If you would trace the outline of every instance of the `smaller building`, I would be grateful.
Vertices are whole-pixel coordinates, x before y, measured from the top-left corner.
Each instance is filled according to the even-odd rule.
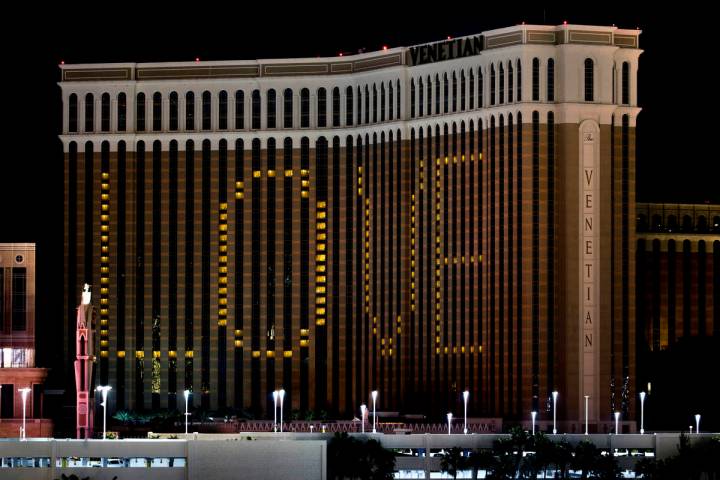
[[[26,420],[26,437],[46,437],[52,435],[52,421],[42,418],[44,382],[49,370],[35,367],[35,244],[27,243],[0,244],[0,437],[15,437],[20,435],[23,415],[23,400],[19,389],[30,388],[25,404]]]

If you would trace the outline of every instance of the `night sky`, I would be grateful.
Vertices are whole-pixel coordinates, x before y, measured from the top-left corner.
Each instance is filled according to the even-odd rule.
[[[185,4],[178,2],[148,8],[149,1],[142,4],[116,3],[99,11],[97,5],[48,7],[27,3],[16,15],[4,14],[5,23],[13,23],[14,29],[3,28],[4,81],[2,111],[4,119],[3,152],[0,157],[0,242],[36,242],[38,246],[38,365],[51,365],[60,358],[51,346],[54,338],[43,332],[55,331],[62,315],[63,201],[63,157],[57,134],[62,130],[58,63],[171,61],[255,59],[260,58],[332,56],[380,49],[384,45],[405,46],[471,34],[521,23],[560,24],[565,20],[579,24],[616,25],[622,28],[641,28],[640,47],[645,51],[640,58],[639,103],[643,110],[638,121],[637,195],[638,201],[720,203],[719,175],[711,173],[718,155],[705,146],[712,137],[704,117],[713,106],[710,92],[718,88],[712,72],[714,56],[706,57],[715,44],[708,13],[662,6],[649,9],[630,2],[612,3],[625,11],[588,10],[598,2],[583,2],[586,8],[550,6],[537,2],[525,7],[516,2],[501,2],[503,9],[489,10],[485,2],[434,2],[429,6],[388,7],[388,3],[344,2],[343,10],[335,10],[340,2],[321,7],[303,3],[290,8],[271,1],[266,8],[250,7],[248,2],[234,2],[232,7],[204,2]]]

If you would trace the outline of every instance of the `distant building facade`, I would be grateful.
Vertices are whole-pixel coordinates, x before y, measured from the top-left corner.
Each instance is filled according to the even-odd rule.
[[[176,408],[186,387],[202,407],[271,409],[270,392],[283,385],[288,409],[321,409],[350,416],[377,388],[381,409],[426,412],[462,408],[461,391],[469,389],[471,412],[520,419],[534,409],[547,417],[551,391],[561,391],[560,418],[580,423],[585,395],[591,395],[590,422],[609,421],[617,408],[632,416],[633,402],[615,402],[635,377],[635,134],[639,32],[612,27],[518,25],[469,37],[344,57],[247,61],[63,65],[61,87],[64,107],[65,195],[65,348],[69,362],[73,354],[75,308],[83,282],[92,283],[99,314],[98,380],[112,385],[117,408]]]

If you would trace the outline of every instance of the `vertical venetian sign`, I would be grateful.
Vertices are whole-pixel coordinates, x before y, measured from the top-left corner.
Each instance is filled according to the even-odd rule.
[[[580,306],[580,326],[582,353],[581,367],[582,375],[582,395],[596,396],[597,373],[598,365],[596,365],[598,308],[598,237],[598,162],[596,157],[597,145],[597,126],[590,122],[586,122],[581,129],[580,208],[580,293],[581,297]]]

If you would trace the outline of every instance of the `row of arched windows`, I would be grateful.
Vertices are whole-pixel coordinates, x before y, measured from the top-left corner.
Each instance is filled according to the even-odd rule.
[[[650,219],[646,214],[639,214],[637,218],[636,229],[637,232],[686,233],[720,233],[720,216],[713,216],[712,222],[708,223],[708,218],[704,215],[699,215],[695,218],[689,215],[683,215],[681,220],[675,215],[668,215],[664,218],[658,214],[653,215]]]

